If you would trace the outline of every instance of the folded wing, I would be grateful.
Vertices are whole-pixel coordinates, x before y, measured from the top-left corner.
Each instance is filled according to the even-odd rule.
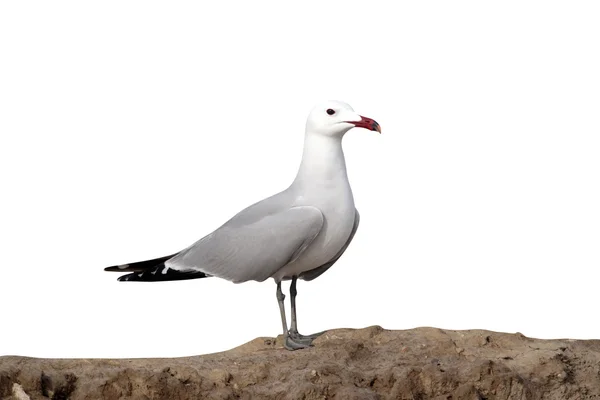
[[[238,223],[244,218],[238,218],[231,223],[227,223],[212,233],[203,238],[165,263],[166,267],[181,271],[198,271],[238,283],[250,280],[264,281],[285,265],[297,259],[312,242],[322,229],[324,219],[320,209],[310,206],[297,206],[271,213],[265,212],[263,216],[254,216],[248,219],[248,223]]]

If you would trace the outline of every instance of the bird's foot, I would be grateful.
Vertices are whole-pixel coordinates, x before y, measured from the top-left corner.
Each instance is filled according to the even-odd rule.
[[[291,338],[296,342],[311,345],[314,339],[315,339],[324,333],[325,331],[309,335],[304,335],[300,334],[297,330],[293,331],[289,331],[288,335]]]
[[[288,350],[296,350],[311,347],[311,345],[312,339],[310,342],[302,341],[298,339],[294,339],[288,335],[287,334],[284,338],[284,347]]]

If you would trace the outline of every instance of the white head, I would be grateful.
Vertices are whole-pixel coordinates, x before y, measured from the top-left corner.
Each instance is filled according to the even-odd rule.
[[[350,105],[340,101],[327,101],[314,107],[308,117],[306,125],[306,131],[328,136],[341,137],[350,129],[356,127],[360,127],[381,133],[381,129],[378,123],[372,119],[360,115],[355,112]]]

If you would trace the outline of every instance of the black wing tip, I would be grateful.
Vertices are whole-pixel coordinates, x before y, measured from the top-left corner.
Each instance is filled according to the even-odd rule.
[[[211,276],[199,271],[179,271],[170,269],[163,264],[150,271],[135,272],[120,276],[117,280],[121,282],[156,282],[169,281],[184,280],[205,278]]]
[[[132,274],[126,274],[128,275],[123,275],[117,278],[117,281],[121,282],[125,282],[130,280],[131,275],[134,275]]]
[[[170,255],[148,260],[113,266],[105,267],[103,271],[114,272],[141,272],[149,270],[161,265],[166,261],[178,254],[179,253],[175,253]]]
[[[115,266],[106,267],[105,266],[104,271],[113,272],[127,272],[128,265],[117,265]]]
[[[131,273],[124,275],[123,275],[117,278],[117,281],[122,282],[151,282],[156,280],[154,279],[148,279],[148,278],[144,272],[133,272],[135,273]]]

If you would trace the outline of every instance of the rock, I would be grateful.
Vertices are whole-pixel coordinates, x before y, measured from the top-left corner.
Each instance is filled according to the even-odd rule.
[[[529,338],[520,333],[510,334],[479,330],[458,331],[427,328],[398,331],[385,330],[377,326],[363,329],[339,329],[326,332],[316,339],[312,348],[292,352],[282,349],[282,338],[259,338],[229,351],[207,355],[169,359],[41,359],[12,356],[0,357],[0,399],[199,399],[388,399],[454,400],[463,399],[532,399],[558,400],[600,398],[600,340],[544,340]]]
[[[17,383],[13,383],[12,398],[15,400],[30,400],[30,398],[25,392],[21,386]]]

